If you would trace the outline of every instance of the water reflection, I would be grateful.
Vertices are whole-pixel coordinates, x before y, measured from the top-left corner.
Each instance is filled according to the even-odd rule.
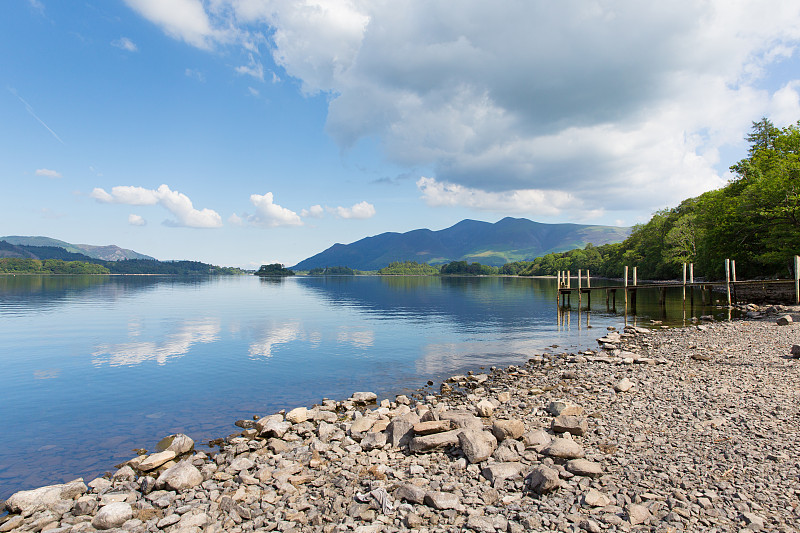
[[[269,328],[259,341],[251,344],[249,348],[249,354],[251,358],[263,358],[270,359],[273,355],[273,348],[282,344],[286,344],[299,338],[301,334],[301,326],[299,322],[291,322]]]
[[[97,367],[104,365],[113,366],[131,366],[154,360],[160,365],[166,364],[169,360],[186,355],[193,345],[200,343],[210,343],[216,341],[221,328],[219,319],[213,318],[208,318],[197,320],[188,320],[179,326],[175,332],[168,334],[162,341],[145,341],[98,345],[92,355],[92,364]]]

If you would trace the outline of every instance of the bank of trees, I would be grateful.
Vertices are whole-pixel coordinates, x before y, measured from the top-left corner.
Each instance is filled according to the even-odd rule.
[[[294,276],[295,272],[289,269],[286,269],[283,264],[277,263],[266,265],[261,265],[259,269],[254,274],[258,276],[271,277],[279,277]]]
[[[313,276],[336,275],[341,275],[352,276],[356,274],[356,271],[348,267],[344,266],[334,266],[332,267],[320,267],[312,269],[307,274]]]
[[[437,268],[425,263],[419,263],[415,261],[405,261],[401,262],[391,262],[388,266],[381,269],[376,272],[380,275],[434,275],[439,273]]]
[[[35,259],[15,258],[0,258],[0,273],[11,274],[110,274],[109,269],[101,265],[77,261],[66,261],[55,259],[39,260]]]

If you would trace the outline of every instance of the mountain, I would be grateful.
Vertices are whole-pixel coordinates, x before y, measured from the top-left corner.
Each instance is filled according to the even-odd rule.
[[[94,259],[99,259],[107,261],[117,261],[127,259],[141,259],[154,260],[154,258],[131,250],[121,248],[114,245],[98,246],[83,244],[73,244],[53,238],[38,236],[7,236],[0,237],[0,241],[5,241],[10,244],[20,246],[55,248],[60,248],[74,254],[81,254]],[[78,258],[64,260],[83,260]]]
[[[326,250],[302,261],[291,268],[295,270],[306,270],[329,266],[344,266],[361,270],[377,270],[395,261],[414,261],[436,265],[462,260],[496,266],[515,261],[530,260],[547,253],[560,252],[583,247],[589,242],[596,246],[622,241],[630,234],[631,228],[606,226],[571,224],[550,224],[535,222],[527,219],[506,217],[495,224],[467,219],[443,230],[418,229],[404,233],[389,232],[366,238],[347,245],[337,243]]]

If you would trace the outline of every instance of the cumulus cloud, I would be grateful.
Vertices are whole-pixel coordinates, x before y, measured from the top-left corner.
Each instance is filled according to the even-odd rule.
[[[301,217],[322,218],[324,215],[324,210],[321,205],[314,205],[306,209],[301,210]]]
[[[264,195],[252,194],[249,199],[256,209],[256,214],[245,217],[251,224],[268,227],[289,226],[302,226],[303,222],[297,213],[274,203],[273,193],[268,192]]]
[[[251,76],[261,81],[264,81],[264,69],[263,65],[259,62],[255,60],[253,54],[250,54],[248,64],[236,67],[235,70],[239,74]]]
[[[341,218],[348,219],[367,219],[373,217],[376,212],[374,206],[365,201],[362,201],[350,207],[340,207],[328,208],[329,212]]]
[[[448,4],[423,0],[408,0],[399,11],[394,3],[353,0],[217,0],[203,3],[199,0],[126,0],[133,8],[173,36],[201,48],[214,43],[240,43],[247,63],[239,72],[259,76],[256,48],[267,39],[274,63],[300,82],[304,94],[329,93],[327,132],[345,149],[365,138],[378,137],[388,159],[396,164],[433,168],[437,187],[426,181],[427,198],[446,196],[460,205],[523,204],[548,191],[562,191],[589,210],[601,208],[613,198],[619,206],[632,199],[637,206],[663,207],[723,183],[717,169],[721,149],[740,145],[752,121],[766,114],[781,125],[797,120],[800,76],[786,80],[781,89],[767,89],[764,80],[779,63],[796,58],[800,38],[800,13],[793,3],[774,0],[759,3],[685,0],[656,4],[607,0],[600,2],[466,2],[454,10]]]
[[[129,52],[135,52],[139,50],[135,43],[126,37],[122,37],[111,42],[112,47],[113,46]]]
[[[43,168],[41,169],[37,169],[35,172],[36,175],[53,179],[61,178],[62,174],[55,170]]]
[[[179,227],[208,228],[216,228],[222,226],[221,216],[215,211],[207,208],[200,210],[195,209],[190,199],[185,195],[177,191],[172,191],[167,185],[163,184],[154,190],[135,186],[116,186],[112,188],[110,193],[101,188],[96,188],[90,193],[91,197],[102,203],[112,203],[130,205],[160,205],[169,211],[175,218],[174,220],[168,219],[164,221],[164,225]]]
[[[128,218],[128,223],[133,226],[145,226],[147,223],[145,219],[139,215],[135,214],[130,214]]]

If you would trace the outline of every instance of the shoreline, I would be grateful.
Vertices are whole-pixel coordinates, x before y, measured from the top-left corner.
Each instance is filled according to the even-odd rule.
[[[442,385],[442,393],[365,405],[359,397],[239,422],[241,436],[225,439],[217,453],[191,453],[182,437],[176,439],[184,448],[134,458],[110,477],[25,491],[8,498],[15,512],[0,518],[1,533],[35,525],[39,530],[88,531],[110,525],[132,531],[274,531],[388,531],[414,529],[433,531],[616,530],[758,530],[793,531],[800,520],[798,466],[791,457],[798,444],[798,362],[788,357],[792,344],[800,342],[800,325],[776,326],[776,312],[762,320],[726,322],[651,331],[630,327],[622,336],[606,335],[603,349],[577,354],[544,354],[518,366],[451,378]],[[34,503],[20,506],[21,494],[38,492]]]

